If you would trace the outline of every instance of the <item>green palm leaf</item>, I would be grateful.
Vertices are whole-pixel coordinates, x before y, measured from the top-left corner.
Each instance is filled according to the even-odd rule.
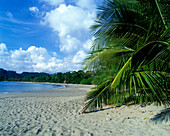
[[[106,47],[108,48],[104,48],[101,50],[99,50],[91,52],[91,54],[89,58],[88,58],[84,61],[84,65],[85,63],[86,65],[84,69],[86,69],[91,66],[89,65],[93,63],[97,60],[100,59],[104,58],[103,59],[107,58],[107,56],[108,56],[112,55],[111,56],[120,54],[124,53],[125,54],[133,52],[133,50],[128,48],[124,49],[117,49],[110,47]]]
[[[115,71],[112,75],[108,75],[105,79],[99,82],[100,83],[93,91],[88,93],[86,99],[86,103],[83,112],[85,112],[88,108],[94,110],[100,108],[102,108],[103,104],[119,104],[156,102],[160,104],[164,103],[169,104],[169,84],[168,86],[169,78],[169,52],[170,54],[169,37],[169,19],[168,12],[169,4],[168,0],[120,0],[105,0],[102,5],[98,9],[96,24],[91,27],[93,34],[95,38],[91,54],[85,61],[86,66],[85,68],[93,67],[94,73],[97,71]],[[116,71],[113,69],[116,65]],[[119,63],[116,61],[119,60]]]
[[[123,67],[122,67],[114,79],[111,85],[112,88],[116,88],[117,86],[118,85],[119,85],[121,77],[122,79],[123,77],[122,76],[125,71],[127,71],[127,70],[130,66],[132,58],[133,57],[130,57]]]
[[[132,61],[132,69],[136,69],[135,70],[139,67],[141,66],[139,65],[144,65],[153,60],[161,54],[164,53],[166,53],[168,46],[167,48],[168,44],[168,43],[160,41],[154,41],[150,43],[149,43],[142,47],[134,53]]]
[[[109,89],[111,82],[112,79],[111,78],[107,78],[104,83],[103,83],[96,88],[94,88],[94,90],[88,93],[87,97],[86,98],[86,103],[83,109],[82,113],[84,113],[88,108],[93,109],[102,108],[103,104],[103,102],[107,103],[108,98],[109,94],[108,96]]]

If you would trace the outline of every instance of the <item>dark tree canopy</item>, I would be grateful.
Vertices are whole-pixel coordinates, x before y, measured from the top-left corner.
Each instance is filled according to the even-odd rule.
[[[20,74],[19,74],[14,71],[9,71],[2,69],[0,69],[0,81],[20,81],[37,82],[46,82],[61,83],[65,83],[82,84],[92,84],[92,72],[85,72],[81,70],[77,71],[63,73],[59,72],[54,74],[41,73],[33,72],[24,72]]]

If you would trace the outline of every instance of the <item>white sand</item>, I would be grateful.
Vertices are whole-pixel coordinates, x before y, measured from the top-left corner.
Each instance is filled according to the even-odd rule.
[[[130,135],[137,136],[170,136],[170,122],[156,124],[150,120],[165,107],[147,106],[143,108],[139,106],[135,106],[129,107],[123,106],[119,108],[112,108],[91,113],[81,114],[81,111],[83,107],[84,97],[87,92],[84,90],[88,90],[92,86],[72,85],[68,85],[67,88],[60,89],[56,90],[50,90],[35,92],[24,93],[10,94],[6,94],[0,95],[0,136],[6,136],[10,135],[17,136],[76,136],[126,136]]]

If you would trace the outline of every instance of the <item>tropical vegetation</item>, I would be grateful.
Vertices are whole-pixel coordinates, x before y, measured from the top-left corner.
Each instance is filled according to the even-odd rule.
[[[77,71],[75,71],[63,73],[60,72],[52,74],[45,73],[31,72],[24,72],[19,74],[14,71],[9,71],[2,69],[0,69],[0,81],[19,81],[36,82],[45,82],[60,83],[64,83],[81,84],[91,84],[91,83],[93,79],[92,74],[94,73],[87,71],[85,72],[81,70]]]
[[[86,102],[83,110],[83,114],[87,109],[92,110],[101,109],[103,105],[116,104],[114,105],[144,103],[169,104],[169,95],[170,97],[168,81],[169,83],[169,57],[170,47],[169,43],[170,39],[169,18],[169,11],[170,2],[167,0],[104,0],[101,6],[97,7],[97,17],[94,24],[91,28],[94,38],[94,42],[89,57],[84,61],[85,65],[85,69],[92,70],[96,75],[97,81],[98,79],[97,86],[92,91],[88,93],[85,100]]]

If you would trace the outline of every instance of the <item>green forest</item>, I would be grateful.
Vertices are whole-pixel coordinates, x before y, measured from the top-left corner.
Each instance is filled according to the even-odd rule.
[[[0,69],[0,81],[19,81],[36,82],[43,82],[60,83],[64,83],[81,84],[92,84],[93,77],[93,73],[89,71],[85,72],[82,71],[82,70],[70,72],[62,73],[61,72],[53,74],[42,73],[30,72],[24,72],[20,74],[19,74],[14,71],[9,71],[2,69]]]
[[[97,16],[94,24],[91,28],[91,31],[94,38],[92,49],[88,58],[83,62],[86,66],[85,69],[93,71],[94,73],[98,73],[95,78],[97,85],[92,91],[88,93],[85,100],[86,102],[83,110],[83,114],[87,110],[94,110],[99,109],[106,105],[115,104],[113,105],[132,104],[149,104],[153,103],[162,104],[169,104],[170,91],[169,90],[169,63],[170,43],[169,45],[170,37],[170,31],[169,27],[170,21],[169,15],[170,7],[170,0],[104,0],[102,4],[97,7]]]

